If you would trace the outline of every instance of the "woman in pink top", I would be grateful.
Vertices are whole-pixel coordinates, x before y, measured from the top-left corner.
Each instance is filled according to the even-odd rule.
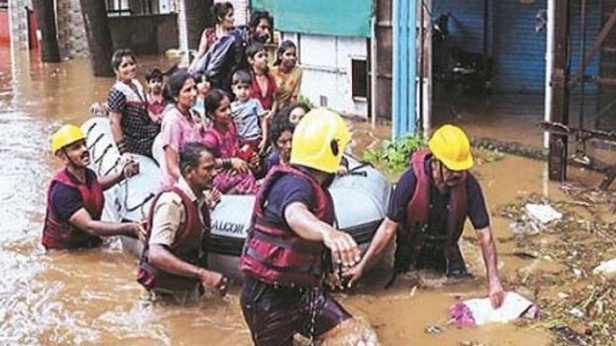
[[[197,116],[192,109],[197,97],[197,90],[195,81],[189,73],[183,70],[179,70],[168,79],[166,86],[165,95],[168,100],[174,106],[168,107],[163,117],[161,135],[164,154],[164,159],[161,163],[162,181],[162,187],[163,189],[172,187],[177,181],[180,175],[179,164],[179,152],[181,147],[188,142],[202,142],[204,137],[205,132],[201,122],[194,121]]]
[[[259,187],[251,169],[258,169],[259,158],[257,154],[240,150],[240,138],[236,131],[231,114],[229,97],[223,90],[215,89],[208,92],[204,101],[206,114],[212,123],[205,132],[204,143],[212,152],[216,158],[217,167],[221,168],[213,180],[214,187],[224,194],[255,194]]]

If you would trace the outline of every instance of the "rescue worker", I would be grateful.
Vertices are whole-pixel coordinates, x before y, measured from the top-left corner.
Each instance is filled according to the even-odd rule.
[[[138,165],[132,161],[128,161],[119,173],[97,178],[96,173],[88,168],[90,161],[90,154],[86,145],[86,139],[81,129],[73,125],[63,125],[52,137],[51,146],[53,153],[64,162],[65,167],[53,176],[47,195],[47,208],[43,231],[42,244],[48,250],[57,250],[95,247],[101,244],[102,236],[125,235],[143,237],[145,229],[138,223],[133,222],[125,223],[113,223],[101,221],[101,217],[104,204],[104,196],[103,191],[126,178],[130,177],[139,173]]]
[[[253,342],[257,345],[292,345],[294,334],[299,333],[307,337],[331,341],[332,334],[358,324],[345,309],[331,297],[325,285],[326,277],[332,270],[332,258],[336,265],[350,266],[360,259],[358,246],[350,235],[332,227],[335,219],[332,199],[327,189],[340,165],[344,149],[350,139],[350,134],[340,115],[322,108],[310,111],[294,131],[290,165],[277,166],[268,174],[257,196],[254,209],[254,218],[240,260],[240,267],[244,274],[243,286],[240,300],[244,317],[251,331]],[[370,330],[375,341],[375,333]]]
[[[402,175],[397,185],[386,217],[377,231],[365,255],[357,266],[345,272],[344,276],[350,279],[349,286],[361,276],[368,263],[385,249],[396,232],[397,236],[394,275],[413,269],[431,269],[455,279],[462,279],[472,277],[467,271],[458,243],[463,231],[466,218],[470,219],[481,247],[487,272],[488,294],[494,307],[500,307],[504,298],[504,292],[499,279],[497,264],[497,254],[483,195],[479,183],[469,170],[473,165],[469,139],[460,128],[450,125],[444,125],[436,131],[429,141],[429,149],[420,150],[413,155],[411,167]]]
[[[193,302],[204,292],[204,288],[216,291],[222,296],[226,294],[227,280],[222,274],[205,269],[205,264],[210,227],[210,218],[204,190],[211,189],[215,168],[214,157],[201,142],[189,142],[180,147],[179,158],[180,178],[174,186],[159,193],[153,201],[148,220],[148,234],[139,269],[138,280],[146,289],[158,296],[169,297],[179,302]]]

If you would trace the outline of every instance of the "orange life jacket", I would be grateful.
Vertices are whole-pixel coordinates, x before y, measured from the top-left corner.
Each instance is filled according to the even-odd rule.
[[[105,200],[102,187],[95,178],[89,187],[84,183],[76,182],[68,175],[69,173],[64,169],[56,174],[52,179],[50,186],[47,193],[47,207],[44,225],[42,241],[43,246],[47,249],[64,249],[87,248],[95,247],[101,244],[102,240],[100,237],[90,234],[74,226],[68,221],[62,221],[54,214],[51,203],[51,193],[53,188],[57,183],[61,183],[71,188],[78,190],[83,201],[84,207],[93,220],[100,220],[104,205]]]
[[[205,260],[207,256],[206,242],[209,237],[210,227],[209,211],[205,202],[201,208],[202,222],[199,209],[195,203],[190,201],[189,197],[178,187],[173,187],[169,189],[161,191],[153,200],[148,217],[148,222],[146,228],[147,233],[146,242],[141,258],[138,273],[138,277],[137,281],[147,289],[159,288],[173,291],[192,290],[200,284],[198,278],[191,278],[177,275],[166,272],[155,267],[148,262],[148,256],[149,248],[148,243],[151,232],[155,208],[158,200],[163,193],[168,192],[174,193],[181,197],[182,202],[185,212],[185,220],[182,227],[177,232],[174,241],[168,250],[176,257],[186,262],[199,266],[205,266]]]
[[[315,206],[310,211],[320,220],[331,225],[335,221],[333,203],[329,193],[312,177],[292,166],[277,166],[268,175],[257,196],[254,208],[254,218],[240,261],[240,267],[242,271],[264,282],[286,286],[313,287],[320,284],[324,274],[324,262],[325,248],[323,244],[310,241],[301,238],[287,226],[282,226],[269,223],[264,216],[264,207],[272,188],[281,177],[291,174],[302,179],[311,184],[316,200]]]

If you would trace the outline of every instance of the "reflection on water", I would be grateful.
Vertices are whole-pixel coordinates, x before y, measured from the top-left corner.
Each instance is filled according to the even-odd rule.
[[[0,286],[0,344],[70,344],[189,345],[195,344],[250,345],[249,334],[241,316],[238,299],[239,287],[234,287],[224,300],[208,300],[195,307],[153,306],[141,298],[142,290],[135,281],[136,260],[120,252],[115,241],[97,250],[68,253],[45,254],[39,243],[45,206],[46,185],[59,164],[47,151],[50,135],[60,123],[69,122],[79,124],[86,120],[90,102],[104,100],[113,80],[91,77],[89,61],[71,61],[60,64],[41,65],[37,57],[19,54],[10,66],[0,65],[0,198],[3,206],[0,210],[0,270],[3,274]],[[454,345],[464,341],[478,341],[486,344],[533,345],[545,344],[546,336],[535,331],[507,326],[491,326],[479,329],[458,330],[447,327],[442,335],[427,335],[423,330],[430,325],[446,326],[447,308],[460,297],[484,295],[486,290],[481,255],[475,245],[464,241],[463,247],[471,269],[480,279],[463,285],[412,291],[404,280],[388,291],[381,289],[388,278],[389,269],[377,270],[359,283],[353,295],[342,295],[341,299],[351,312],[368,320],[376,330],[383,344],[441,344]],[[478,171],[488,203],[493,208],[526,193],[543,190],[543,164],[513,157],[506,157],[501,163],[478,167]],[[361,149],[388,134],[388,129],[380,127],[374,131],[361,124],[357,126],[356,149]],[[501,255],[500,266],[503,275],[508,275],[523,267],[542,266],[541,261],[522,261]],[[497,237],[508,237],[508,226],[505,220],[494,218],[493,225]],[[149,66],[167,63],[156,59],[147,59],[145,65]],[[511,252],[510,244],[499,247],[501,253]],[[6,50],[0,49],[0,59],[9,56]],[[559,194],[550,184],[548,193]],[[467,235],[474,236],[470,228]]]

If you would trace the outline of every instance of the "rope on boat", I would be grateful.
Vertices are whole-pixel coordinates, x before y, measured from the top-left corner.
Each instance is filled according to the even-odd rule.
[[[98,168],[97,170],[99,173],[102,167],[103,160],[108,151],[112,148],[113,145],[112,144],[108,144],[108,145],[103,151],[103,152],[100,157],[99,157],[93,162],[96,164],[98,164]],[[94,156],[93,153],[92,155]]]
[[[110,173],[118,166],[121,161],[121,157],[118,157],[115,162],[113,166],[104,173],[103,176],[107,176]]]
[[[90,133],[98,124],[99,123],[95,122],[87,129],[86,134],[87,135],[91,134]]]

